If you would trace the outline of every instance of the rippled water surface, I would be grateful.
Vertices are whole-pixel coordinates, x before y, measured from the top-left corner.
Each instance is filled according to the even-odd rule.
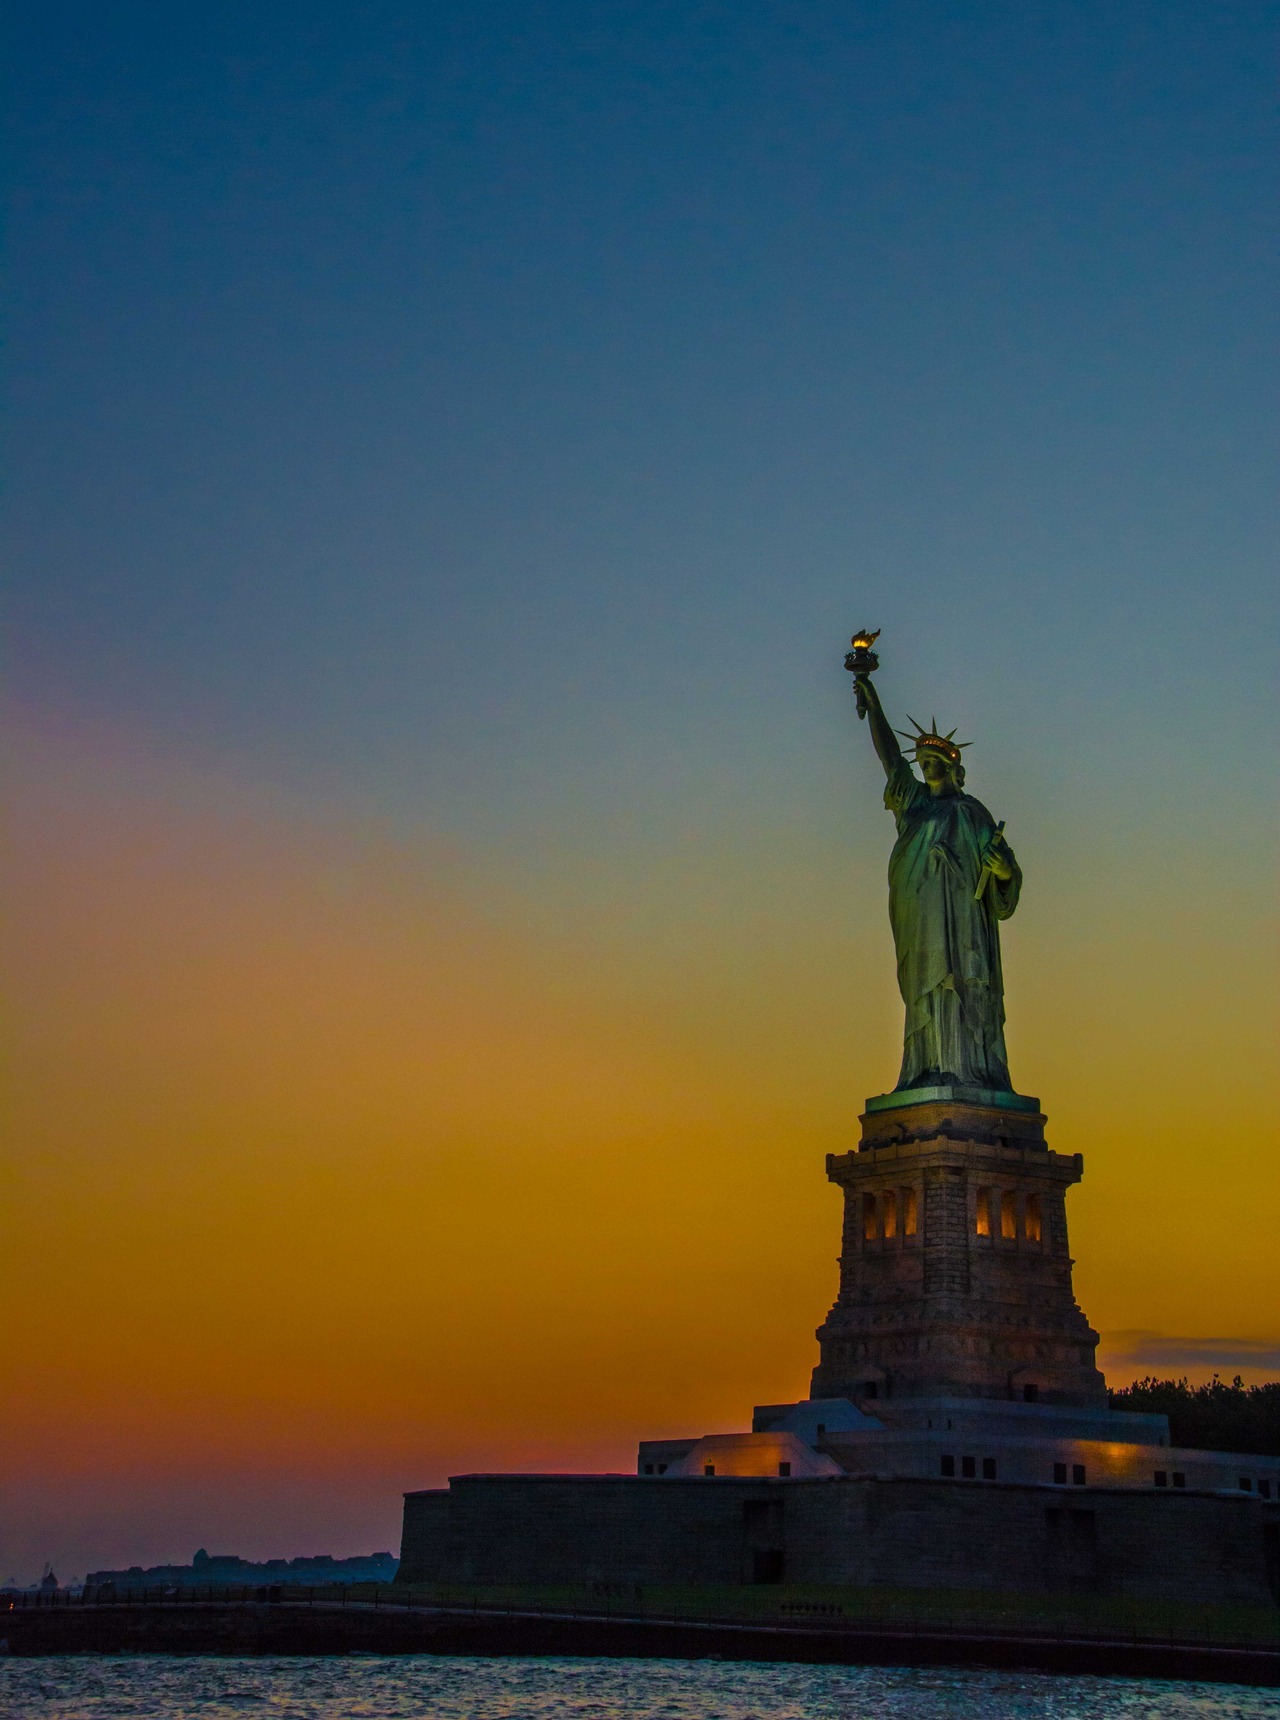
[[[0,1718],[10,1720],[99,1720],[119,1716],[209,1720],[260,1715],[267,1720],[744,1720],[1053,1720],[1280,1720],[1280,1693],[1229,1686],[945,1669],[897,1669],[661,1660],[487,1659],[440,1657],[371,1657],[258,1659],[156,1657],[23,1658],[0,1662]]]

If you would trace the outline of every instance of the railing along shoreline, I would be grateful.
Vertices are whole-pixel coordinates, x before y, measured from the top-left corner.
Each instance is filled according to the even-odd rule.
[[[308,1611],[356,1608],[393,1613],[686,1627],[780,1634],[945,1639],[974,1642],[1018,1641],[1179,1651],[1212,1650],[1245,1654],[1280,1655],[1280,1637],[1198,1634],[1162,1634],[1103,1620],[1025,1618],[993,1612],[972,1619],[930,1617],[856,1610],[831,1602],[780,1602],[773,1611],[676,1604],[656,1598],[648,1605],[643,1594],[590,1594],[578,1599],[509,1600],[480,1596],[424,1596],[407,1585],[306,1585],[298,1584],[129,1586],[105,1584],[76,1591],[0,1590],[0,1634],[6,1612],[148,1608],[305,1607]]]

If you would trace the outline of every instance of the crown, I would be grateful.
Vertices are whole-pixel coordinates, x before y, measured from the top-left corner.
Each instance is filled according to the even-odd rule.
[[[961,749],[972,744],[968,742],[957,743],[952,738],[956,732],[954,728],[945,735],[939,734],[936,717],[931,720],[931,728],[927,731],[908,713],[908,719],[915,727],[916,732],[912,734],[905,731],[894,731],[913,744],[917,756],[923,751],[932,751],[942,754],[951,762],[957,764],[961,762]]]

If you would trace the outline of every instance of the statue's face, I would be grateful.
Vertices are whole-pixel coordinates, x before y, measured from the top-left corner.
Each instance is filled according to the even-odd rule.
[[[932,794],[938,796],[953,794],[957,791],[950,764],[942,755],[931,749],[924,749],[917,754],[917,763],[926,784]]]

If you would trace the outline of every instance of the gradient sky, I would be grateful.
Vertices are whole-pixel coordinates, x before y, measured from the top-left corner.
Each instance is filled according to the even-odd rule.
[[[854,625],[880,626],[884,702],[972,737],[968,786],[1005,821],[1028,881],[1005,941],[1014,1083],[1044,1099],[1053,1146],[1087,1157],[1070,1209],[1078,1291],[1117,1384],[1147,1370],[1280,1372],[1274,1107],[1274,5],[787,2],[99,6],[20,6],[12,29],[7,394],[8,1119],[1,1578],[226,1550],[261,1556],[396,1546],[400,1491],[470,1468],[630,1466],[636,1437],[742,1427],[753,1403],[803,1395],[833,1283],[839,1214],[822,1155],[850,1144],[863,1097],[893,1084],[901,1035],[883,883],[892,827],[840,659]]]

